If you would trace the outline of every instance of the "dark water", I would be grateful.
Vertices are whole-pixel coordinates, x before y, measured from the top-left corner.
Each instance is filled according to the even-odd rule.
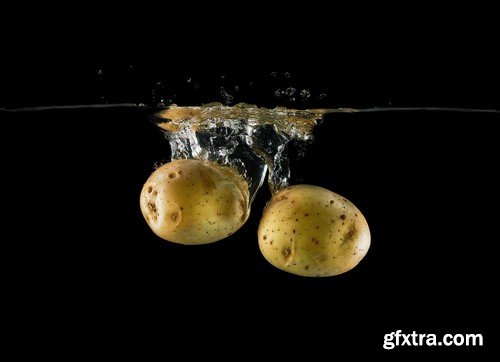
[[[498,112],[419,111],[377,112],[328,115],[315,132],[315,140],[300,159],[293,161],[299,150],[291,150],[292,182],[320,185],[349,198],[365,214],[371,228],[372,246],[366,258],[351,272],[327,279],[308,279],[281,272],[266,262],[257,248],[257,227],[264,206],[271,194],[264,184],[252,206],[252,213],[246,225],[231,237],[211,245],[188,247],[165,242],[151,232],[141,216],[138,199],[142,185],[157,164],[169,160],[168,142],[149,120],[149,108],[122,106],[116,107],[51,109],[1,113],[4,140],[17,139],[15,148],[2,145],[8,172],[3,200],[13,219],[24,223],[3,244],[8,281],[28,320],[91,327],[96,336],[123,335],[124,340],[139,338],[164,341],[163,332],[176,331],[169,344],[192,338],[203,341],[205,336],[214,334],[213,326],[223,329],[219,340],[245,350],[279,338],[287,356],[290,348],[300,348],[315,345],[328,349],[365,348],[370,351],[381,350],[383,334],[399,329],[429,333],[436,331],[485,334],[492,333],[493,293],[496,284],[493,245],[498,238],[498,164],[499,144],[496,124],[500,121]],[[251,339],[241,334],[253,327],[262,332]],[[73,321],[55,322],[55,316],[70,315]]]

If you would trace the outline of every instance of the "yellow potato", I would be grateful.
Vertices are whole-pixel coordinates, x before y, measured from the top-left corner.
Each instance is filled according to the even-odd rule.
[[[366,254],[370,245],[370,233],[368,225],[364,217],[354,204],[341,196],[326,189],[310,185],[295,185],[282,190],[273,196],[264,211],[258,230],[259,247],[266,260],[276,267],[285,271],[302,276],[331,276],[341,274],[355,267]]]
[[[140,204],[143,215],[153,232],[161,238],[180,244],[203,244],[218,241],[232,234],[244,224],[249,215],[249,196],[248,185],[240,175],[226,167],[204,161],[191,159],[183,159],[173,161],[163,165],[152,174],[144,185],[140,197]]]

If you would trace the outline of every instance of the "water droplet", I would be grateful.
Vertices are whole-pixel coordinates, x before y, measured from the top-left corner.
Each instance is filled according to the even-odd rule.
[[[192,82],[192,78],[190,77],[186,79],[187,84],[188,83],[191,83]]]
[[[224,88],[225,87],[221,87],[220,89],[220,93],[223,99],[225,104],[228,105],[233,102],[233,96],[227,92]]]
[[[289,99],[291,102],[295,102],[297,100],[293,97]]]
[[[98,69],[97,72],[98,75],[102,75],[103,74],[103,70],[102,69]]]
[[[235,85],[234,88],[235,91],[239,91],[239,86],[237,85]]]
[[[302,100],[306,100],[311,97],[311,93],[309,89],[302,89],[300,93],[300,95],[302,99]]]
[[[323,99],[327,97],[328,96],[324,93],[321,93],[319,96],[320,99]]]

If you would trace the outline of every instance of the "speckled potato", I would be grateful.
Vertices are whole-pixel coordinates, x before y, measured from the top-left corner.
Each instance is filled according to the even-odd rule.
[[[302,276],[331,276],[343,273],[355,267],[366,254],[370,245],[370,233],[368,225],[364,217],[354,204],[341,196],[324,188],[310,185],[295,185],[282,190],[273,196],[264,211],[258,230],[259,247],[266,260],[276,267],[285,271]]]
[[[247,184],[242,177],[228,168],[204,161],[191,159],[173,161],[163,165],[152,174],[144,185],[140,197],[141,210],[145,219],[155,234],[164,239],[181,244],[203,244],[218,241],[232,234],[244,224],[249,215],[249,194]]]

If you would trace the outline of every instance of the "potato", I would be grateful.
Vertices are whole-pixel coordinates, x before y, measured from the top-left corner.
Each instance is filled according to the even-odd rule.
[[[181,244],[203,244],[218,241],[232,234],[244,224],[249,215],[249,193],[247,183],[240,175],[228,168],[217,164],[193,159],[182,159],[173,161],[163,165],[152,174],[144,185],[140,197],[140,203],[142,214],[155,234],[164,239]]]
[[[296,185],[284,189],[274,195],[266,207],[259,225],[258,233],[259,247],[266,260],[276,267],[285,271],[302,276],[331,276],[341,274],[355,267],[366,254],[370,245],[370,233],[368,225],[363,215],[351,202],[339,195],[321,187],[309,185]]]

